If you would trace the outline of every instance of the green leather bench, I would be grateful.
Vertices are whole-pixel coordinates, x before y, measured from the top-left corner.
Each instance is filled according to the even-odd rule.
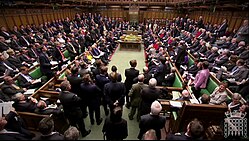
[[[183,86],[181,81],[178,75],[177,74],[176,72],[175,74],[175,79],[173,85],[173,87],[178,87],[182,88],[182,86]]]
[[[65,50],[63,53],[65,58],[70,59],[68,50]]]
[[[219,86],[219,84],[218,84],[211,78],[208,79],[208,80],[206,89],[201,89],[201,93],[200,91],[201,95],[204,94],[208,94],[209,95],[213,93],[211,92],[213,92],[215,88]]]
[[[42,73],[41,72],[40,67],[37,67],[36,69],[31,72],[30,71],[30,76],[34,79],[38,79],[42,77]]]

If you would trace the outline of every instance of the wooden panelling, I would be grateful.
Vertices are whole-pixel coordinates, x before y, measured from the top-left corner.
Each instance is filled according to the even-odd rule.
[[[6,27],[8,27],[6,21],[5,17],[2,15],[0,17],[0,25]]]
[[[25,25],[29,24],[27,20],[27,19],[26,15],[20,15],[19,18],[20,16],[21,24]]]
[[[12,17],[16,26],[20,26],[22,23],[20,19],[19,15],[14,16]]]
[[[26,16],[27,16],[28,23],[30,24],[34,24],[34,22],[31,14],[27,14]]]

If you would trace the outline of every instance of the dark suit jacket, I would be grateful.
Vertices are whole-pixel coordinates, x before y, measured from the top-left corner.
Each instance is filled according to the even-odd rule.
[[[2,64],[2,62],[0,62],[0,76],[3,76],[6,70],[8,70],[8,68],[4,66],[6,65]],[[14,76],[15,74],[13,71],[9,70],[10,72],[10,76]]]
[[[130,69],[125,69],[125,78],[126,76],[125,83],[124,81],[126,88],[127,92],[127,94],[130,89],[131,89],[132,85],[132,84],[136,83],[134,82],[134,78],[136,78],[139,74],[139,70],[138,70],[134,68],[128,68]]]
[[[6,43],[0,42],[0,52],[2,52],[7,50],[11,47]]]
[[[125,119],[121,119],[121,121],[117,122],[112,121],[110,118],[111,117],[107,117],[104,123],[103,127],[102,132],[105,133],[107,141],[108,140],[121,140],[125,139],[128,135],[128,128],[127,121]]]
[[[23,120],[16,112],[10,111],[5,117],[7,121],[7,124],[5,125],[5,129],[7,129],[7,131],[20,132],[18,133],[22,134],[28,138],[32,139],[33,136],[34,138],[34,134],[28,130]]]
[[[68,119],[73,120],[76,122],[79,120],[80,120],[84,117],[83,116],[80,106],[81,102],[81,98],[79,97],[75,94],[68,91],[62,91],[61,93],[60,91],[59,97],[60,101],[63,106],[63,108],[65,115]]]
[[[143,88],[141,92],[141,97],[142,99],[140,107],[141,109],[141,115],[144,115],[150,113],[151,109],[151,107],[150,109],[152,103],[160,97],[161,93],[160,89],[148,87],[144,88]]]
[[[24,91],[24,90],[20,88],[21,89],[17,89],[12,86],[13,85],[8,85],[4,83],[5,84],[2,84],[1,88],[2,92],[9,96],[10,97],[17,93],[20,93],[18,92],[23,93]]]
[[[35,59],[39,57],[39,55],[36,49],[35,49],[34,48],[31,50],[31,48],[28,48],[28,56],[30,56],[31,58],[35,58]],[[35,55],[35,53],[37,54]],[[34,53],[34,52],[36,52]],[[32,51],[33,50],[33,51]],[[34,52],[33,51],[34,51]]]
[[[40,65],[40,67],[42,74],[47,74],[52,73],[51,67],[53,66],[50,64],[50,60],[49,59],[44,53],[40,53],[39,59]]]
[[[41,134],[32,139],[33,140],[64,140],[64,136],[61,134],[57,132],[53,132],[53,134],[45,135],[43,135]]]
[[[67,51],[68,50],[70,58],[72,59],[70,60],[74,60],[74,59],[77,55],[77,51],[75,47],[74,47],[72,43],[71,44],[67,43],[66,46]],[[73,50],[73,48],[75,48],[76,54]]]
[[[3,140],[30,140],[30,138],[29,138],[24,135],[17,132],[18,133],[12,133],[14,132],[10,133],[0,133],[0,139]]]
[[[141,117],[141,121],[139,123],[140,133],[139,131],[138,139],[142,139],[143,134],[147,131],[151,129],[154,129],[156,132],[157,140],[160,140],[161,138],[161,131],[159,131],[163,128],[164,128],[166,121],[166,117],[155,115],[147,114],[142,116]]]
[[[21,48],[21,43],[20,45],[19,41],[13,40],[12,39],[10,44],[11,46],[10,47],[14,50],[20,50]]]
[[[221,67],[222,65],[228,61],[228,56],[223,56],[218,60],[220,61],[215,61],[215,64],[217,64],[217,66]]]
[[[6,33],[4,33],[3,31],[0,31],[0,36],[3,36],[5,38],[5,40],[7,40],[12,37],[10,36],[11,34],[9,32],[5,31]],[[9,34],[9,35],[6,35]],[[7,33],[7,34],[6,33]]]
[[[110,81],[108,77],[102,74],[98,74],[96,77],[95,82],[96,84],[101,90],[103,92],[105,84],[109,83]]]
[[[123,82],[111,82],[107,83],[104,87],[104,94],[106,98],[106,100],[110,107],[114,106],[113,105],[116,101],[117,100],[119,101],[119,105],[121,105],[121,107],[124,103],[124,99],[126,91],[126,90],[125,86]]]
[[[86,100],[85,98],[85,100],[88,106],[92,107],[97,108],[100,106],[101,90],[101,89],[94,84],[84,83],[83,82],[80,86],[82,92],[84,92]]]
[[[213,53],[212,53],[208,56],[207,57],[207,61],[210,63],[212,63],[216,60],[214,59],[219,56],[219,53],[217,52]]]
[[[22,61],[18,58],[20,57],[16,57],[10,56],[9,57],[7,60],[13,65],[17,68],[20,68],[22,65]]]
[[[175,79],[175,73],[171,73],[167,75],[166,76],[166,77],[164,81],[165,85],[165,86],[172,87]]]
[[[169,73],[169,68],[170,68],[169,64],[162,64],[161,61],[159,65],[156,69],[155,77],[157,81],[157,85],[160,85],[158,86],[162,85],[163,80],[164,82],[165,75]]]
[[[228,27],[228,24],[226,22],[224,25],[223,23],[219,29],[218,28],[218,33],[220,37],[225,35],[227,27]]]
[[[71,85],[71,90],[69,90],[73,93],[77,94],[79,96],[80,93],[82,92],[80,86],[82,82],[83,78],[82,80],[82,77],[75,76],[69,75],[71,76],[67,76],[67,78]]]

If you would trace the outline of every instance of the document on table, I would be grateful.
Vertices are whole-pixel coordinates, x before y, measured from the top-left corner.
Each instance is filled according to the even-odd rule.
[[[190,99],[190,102],[193,104],[199,104],[199,101],[196,99]]]
[[[35,91],[35,89],[28,89],[27,91],[22,94],[33,94]]]
[[[170,104],[171,106],[181,108],[182,107],[182,103],[179,101],[170,101]]]
[[[51,61],[50,64],[53,65],[57,65],[59,63],[56,61]]]
[[[31,83],[33,84],[41,82],[41,78],[37,79],[34,79],[36,80]]]
[[[181,92],[176,91],[172,91],[172,96],[173,96],[172,100],[175,100],[179,98],[181,94],[179,93]]]

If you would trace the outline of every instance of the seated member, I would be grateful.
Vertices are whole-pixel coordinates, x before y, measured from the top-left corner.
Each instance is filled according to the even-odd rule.
[[[64,140],[64,136],[63,135],[59,133],[54,131],[54,122],[52,118],[50,117],[46,117],[44,118],[39,122],[39,126],[38,127],[41,134],[40,134],[34,138],[32,139],[35,140]]]
[[[21,72],[17,78],[19,85],[23,88],[31,89],[33,88],[37,88],[41,86],[43,86],[41,85],[45,82],[42,83],[41,81],[34,79],[30,76],[28,71],[28,67],[24,66],[23,65],[20,69],[20,73]]]
[[[18,86],[15,84],[14,85],[14,81],[12,77],[8,76],[7,76],[5,77],[4,78],[4,82],[1,87],[2,92],[8,96],[10,98],[16,94],[18,93],[22,93],[28,90],[26,88],[22,88]]]
[[[12,97],[12,101],[13,99],[14,101],[13,107],[17,110],[16,111],[24,112],[28,112],[42,114],[48,114],[46,115],[53,114],[58,115],[62,113],[61,108],[62,107],[54,108],[56,109],[47,107],[49,103],[48,101],[38,100],[32,97],[25,97],[25,95],[21,93],[17,93]]]
[[[166,138],[166,140],[199,140],[203,139],[204,134],[204,130],[203,126],[199,120],[195,119],[189,123],[187,127],[187,132],[183,133],[168,134]]]

